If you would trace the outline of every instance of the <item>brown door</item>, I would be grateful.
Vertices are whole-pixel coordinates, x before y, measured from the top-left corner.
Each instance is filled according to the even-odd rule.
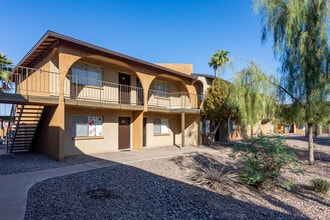
[[[128,117],[119,117],[119,139],[118,147],[120,150],[125,149],[130,149],[130,118]]]
[[[122,73],[119,73],[119,78],[118,83],[119,81],[119,102],[122,104],[130,104],[130,94],[131,86],[130,88],[131,83],[131,79],[130,75]]]
[[[146,129],[147,119],[145,118],[143,118],[143,147],[146,147]]]

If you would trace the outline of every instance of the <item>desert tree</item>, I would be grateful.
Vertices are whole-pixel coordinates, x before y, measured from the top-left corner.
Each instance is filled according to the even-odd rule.
[[[281,61],[282,67],[281,69],[282,75],[280,84],[282,101],[287,103],[291,98],[291,104],[299,106],[297,109],[303,108],[303,121],[307,124],[309,157],[309,164],[314,164],[313,126],[324,121],[328,121],[330,116],[329,109],[329,81],[330,77],[329,72],[329,63],[330,59],[327,33],[327,29],[330,12],[330,4],[328,0],[254,0],[254,7],[256,12],[262,14],[262,23],[263,27],[262,38],[264,42],[269,34],[273,39],[275,57]],[[302,111],[298,111],[296,115],[298,117]]]
[[[215,124],[215,128],[212,130],[211,135],[212,140],[214,140],[215,135],[220,126],[223,122],[227,123],[228,119],[236,115],[236,108],[229,103],[229,91],[230,83],[226,81],[216,77],[213,81],[211,86],[207,90],[203,104],[201,107],[201,113],[202,117],[208,118]]]
[[[254,62],[250,62],[249,66],[241,71],[237,72],[234,77],[234,80],[231,86],[230,91],[229,101],[231,105],[236,107],[238,111],[238,117],[241,125],[246,128],[250,126],[250,134],[251,138],[254,134],[253,127],[257,122],[263,120],[269,121],[273,119],[275,111],[276,98],[277,92],[277,82],[276,78],[271,76],[267,76]]]

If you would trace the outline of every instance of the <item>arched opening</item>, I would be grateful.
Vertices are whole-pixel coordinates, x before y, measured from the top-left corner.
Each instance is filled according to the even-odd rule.
[[[148,106],[157,108],[166,109],[184,109],[192,107],[189,94],[185,85],[182,80],[176,77],[165,75],[160,75],[155,78],[150,85],[148,92]]]
[[[143,90],[141,82],[135,71],[133,71],[131,67],[124,62],[96,55],[91,55],[81,58],[73,63],[68,72],[64,84],[64,94],[66,98],[88,101],[96,101],[106,103],[120,104],[137,105],[143,105]]]
[[[197,80],[193,83],[193,85],[195,88],[197,96],[197,106],[200,108],[204,98],[204,90],[203,83],[201,81]]]

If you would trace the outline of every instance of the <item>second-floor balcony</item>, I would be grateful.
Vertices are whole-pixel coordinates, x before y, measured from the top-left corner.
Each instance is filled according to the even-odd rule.
[[[5,103],[35,103],[47,105],[51,104],[55,105],[59,103],[59,98],[60,94],[64,95],[65,104],[69,105],[94,107],[103,108],[128,109],[155,111],[165,111],[165,112],[182,110],[189,111],[199,111],[199,100],[197,95],[184,92],[164,93],[154,90],[149,90],[145,98],[143,88],[111,82],[92,79],[69,75],[66,76],[64,82],[60,84],[59,77],[59,73],[45,70],[13,66],[7,69],[10,73],[11,89],[1,95],[0,102]],[[59,87],[63,84],[63,90]]]
[[[127,105],[120,107],[144,109],[143,108],[144,103],[143,98],[143,89],[141,88],[110,82],[68,75],[65,80],[64,87],[64,97],[67,103],[81,105],[94,105],[95,107],[99,105],[105,107],[106,105],[110,106]]]

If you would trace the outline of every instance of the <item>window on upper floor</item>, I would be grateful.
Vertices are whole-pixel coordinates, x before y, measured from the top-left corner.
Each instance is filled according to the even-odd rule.
[[[154,95],[158,97],[165,98],[169,98],[169,91],[170,93],[169,83],[164,81],[155,80],[152,85],[152,89],[154,90]]]
[[[102,84],[102,68],[95,66],[83,63],[78,63],[80,62],[76,63],[75,63],[72,68],[72,83],[75,83],[85,85],[96,86],[100,87]]]

